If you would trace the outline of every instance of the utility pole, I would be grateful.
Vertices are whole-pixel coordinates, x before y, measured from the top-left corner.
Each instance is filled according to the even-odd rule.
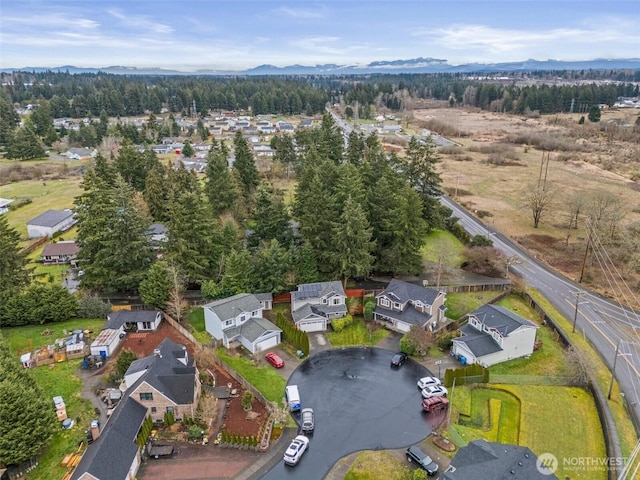
[[[612,370],[612,374],[609,387],[608,394],[608,398],[610,401],[611,397],[612,391],[615,373],[616,364],[618,356],[631,356],[631,353],[618,353],[619,351],[620,341],[619,339],[616,345],[614,360]]]
[[[569,113],[573,114],[572,113],[574,112],[575,98],[572,98],[571,102],[570,111]]]
[[[463,175],[459,174],[455,174],[454,176],[456,180],[455,188],[454,199],[457,199],[458,194],[458,190],[459,180]]]
[[[574,316],[573,321],[572,333],[575,333],[576,325],[578,314],[578,308],[581,303],[580,302],[580,297],[586,293],[583,291],[577,291],[572,294],[576,297],[575,308]],[[587,302],[582,302],[585,303]]]

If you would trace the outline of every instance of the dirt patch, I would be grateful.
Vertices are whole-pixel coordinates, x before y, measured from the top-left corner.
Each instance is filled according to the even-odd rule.
[[[142,332],[128,333],[123,343],[121,348],[134,352],[140,358],[151,355],[156,347],[161,343],[163,339],[168,338],[179,344],[186,346],[189,353],[194,356],[195,350],[195,346],[185,337],[181,334],[167,322],[163,321],[160,326],[156,331],[148,332]]]

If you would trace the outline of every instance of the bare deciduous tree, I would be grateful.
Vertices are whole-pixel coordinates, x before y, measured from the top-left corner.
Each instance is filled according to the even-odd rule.
[[[525,195],[525,204],[531,211],[534,223],[534,228],[538,228],[540,222],[543,216],[551,206],[553,201],[553,190],[548,187],[544,188],[540,188],[536,185],[532,185],[528,189]]]
[[[169,292],[169,298],[166,305],[166,312],[177,321],[182,322],[189,309],[189,305],[183,296],[186,282],[186,278],[178,266],[172,262],[168,265],[167,270],[172,286]]]
[[[585,196],[583,192],[574,192],[566,198],[566,203],[568,210],[568,216],[569,218],[567,228],[570,229],[578,229],[578,221],[580,213],[582,213],[587,202]]]
[[[571,368],[572,372],[572,379],[576,384],[581,385],[587,384],[589,380],[589,372],[591,368],[585,356],[573,346],[572,346],[567,349],[567,361]]]

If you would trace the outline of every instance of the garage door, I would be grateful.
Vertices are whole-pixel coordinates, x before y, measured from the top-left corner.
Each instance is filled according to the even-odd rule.
[[[313,332],[322,331],[326,330],[326,320],[317,320],[313,321],[310,321],[302,323],[299,326],[300,330],[307,332]]]
[[[263,351],[276,346],[278,345],[278,337],[276,336],[272,336],[256,344],[256,350],[259,351]]]

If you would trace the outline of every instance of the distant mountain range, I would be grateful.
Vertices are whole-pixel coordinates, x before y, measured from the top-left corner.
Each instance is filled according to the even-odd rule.
[[[231,75],[248,76],[271,75],[336,75],[422,73],[486,73],[549,70],[605,70],[614,69],[635,70],[640,69],[640,58],[614,59],[597,59],[581,61],[539,60],[530,59],[525,61],[487,64],[488,63],[474,63],[459,65],[451,65],[444,59],[424,58],[420,57],[414,59],[386,61],[375,61],[365,65],[353,64],[348,65],[328,64],[311,66],[295,65],[280,67],[267,64],[240,71],[206,69],[190,72],[157,68],[144,68],[117,66],[112,66],[101,68],[85,68],[73,66],[63,66],[50,68],[38,67],[29,67],[0,69],[0,72],[9,73],[15,71],[42,72],[50,71],[59,72],[68,72],[73,74],[102,72],[125,75]]]

